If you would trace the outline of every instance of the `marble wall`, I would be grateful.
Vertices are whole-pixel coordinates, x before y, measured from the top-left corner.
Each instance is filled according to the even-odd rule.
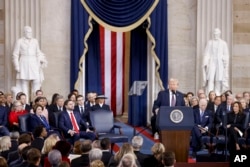
[[[178,4],[176,0],[168,0],[168,44],[169,52],[168,50],[169,62],[169,69],[168,73],[169,77],[179,78],[179,88],[182,92],[193,91],[193,93],[196,89],[196,64],[195,66],[196,58],[196,38],[197,6],[197,0],[178,0]]]
[[[250,72],[249,74],[250,68],[250,16],[250,0],[234,0],[233,3],[233,47],[232,68],[232,85],[233,85],[232,89],[233,93],[238,93],[244,91],[250,91]]]

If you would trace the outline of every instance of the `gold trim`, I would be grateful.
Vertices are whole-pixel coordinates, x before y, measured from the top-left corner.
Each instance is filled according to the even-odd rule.
[[[97,16],[93,12],[88,6],[85,1],[86,0],[81,0],[81,2],[84,7],[89,14],[91,16],[92,16],[95,21],[107,29],[112,30],[110,31],[121,32],[125,32],[130,31],[134,29],[143,23],[149,16],[153,11],[157,5],[159,1],[160,0],[155,0],[155,1],[151,7],[146,13],[146,14],[137,21],[134,23],[128,26],[123,27],[119,27],[113,26],[109,24],[106,23]]]
[[[151,33],[149,29],[151,25],[151,21],[150,17],[147,18],[148,24],[149,22],[147,29],[146,27],[146,32],[148,37],[152,43],[151,52],[151,54],[156,63],[155,72],[156,78],[158,79],[158,83],[160,86],[163,91],[165,89],[162,82],[160,75],[158,69],[159,71],[160,65],[160,61],[154,49],[155,49],[156,44],[155,39]]]
[[[90,35],[93,30],[93,26],[91,20],[92,22],[92,18],[93,17],[89,16],[88,21],[89,28],[86,34],[85,33],[83,44],[84,42],[84,50],[82,55],[79,61],[79,69],[77,81],[75,83],[74,87],[75,89],[80,88],[80,79],[81,77],[83,81],[82,75],[83,71],[82,65],[85,59],[85,57],[88,51],[88,45],[87,41]]]
[[[128,95],[126,92],[129,92],[129,80],[130,76],[129,78],[130,71],[129,66],[130,68],[130,52],[131,48],[129,47],[131,47],[130,43],[131,37],[131,32],[129,31],[130,32],[125,32],[125,53],[124,57],[125,55],[124,62],[124,98],[123,96],[124,100],[124,107],[123,114],[124,114],[128,115],[129,107],[128,108],[129,104],[129,100]]]

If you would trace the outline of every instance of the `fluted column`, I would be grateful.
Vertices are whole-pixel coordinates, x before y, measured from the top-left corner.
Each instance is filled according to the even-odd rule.
[[[4,63],[5,63],[4,60],[4,48],[5,44],[4,43],[5,39],[4,34],[4,0],[0,0],[0,81],[4,81],[5,72]],[[0,82],[0,90],[3,91],[5,86],[5,83],[4,82]]]
[[[15,72],[12,63],[12,54],[15,42],[17,39],[23,36],[23,29],[25,25],[31,26],[33,31],[33,35],[39,42],[40,44],[41,34],[41,16],[40,18],[41,13],[40,0],[5,0],[5,81],[5,89],[9,91],[11,87],[15,85]]]
[[[230,61],[231,63],[232,53],[232,0],[198,0],[197,9],[197,44],[196,65],[196,86],[197,84],[196,90],[202,87],[202,68],[203,54],[207,41],[212,38],[212,32],[214,28],[217,28],[221,29],[221,38],[227,42],[229,50],[230,57]],[[231,83],[232,79],[231,74],[231,70],[230,70],[229,75],[229,83]],[[231,69],[231,64],[229,68],[229,69]]]

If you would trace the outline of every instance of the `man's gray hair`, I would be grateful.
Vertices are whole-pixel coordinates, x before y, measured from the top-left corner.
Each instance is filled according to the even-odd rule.
[[[89,153],[89,158],[90,162],[94,161],[95,160],[101,160],[103,154],[101,149],[97,148],[93,148]]]
[[[132,140],[132,146],[135,148],[141,148],[141,147],[143,144],[143,138],[140,136],[134,136]]]
[[[55,149],[54,149],[50,151],[48,155],[48,160],[52,167],[57,167],[62,160],[62,157],[61,152]]]

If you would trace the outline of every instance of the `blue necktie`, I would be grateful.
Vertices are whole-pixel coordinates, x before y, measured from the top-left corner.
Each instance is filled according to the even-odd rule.
[[[202,119],[204,118],[202,118],[204,114],[203,110],[200,114],[200,122],[202,122]]]
[[[40,118],[42,121],[42,122],[46,128],[46,129],[50,129],[50,127],[45,117],[44,116],[40,116]]]

